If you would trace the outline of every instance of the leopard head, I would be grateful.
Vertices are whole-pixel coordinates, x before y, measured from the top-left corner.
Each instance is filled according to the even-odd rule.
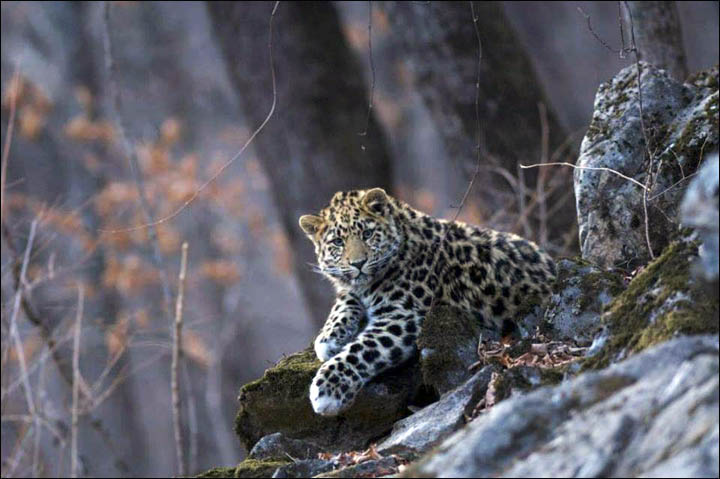
[[[394,214],[395,204],[382,188],[335,193],[329,206],[322,210],[319,215],[302,215],[299,220],[300,226],[313,243],[317,257],[317,269],[332,281],[337,287],[345,289],[364,285],[369,283],[384,273],[392,263],[404,239],[402,231]]]

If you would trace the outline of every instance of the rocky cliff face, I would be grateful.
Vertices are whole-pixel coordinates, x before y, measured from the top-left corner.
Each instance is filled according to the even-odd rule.
[[[575,190],[581,251],[584,259],[605,267],[621,266],[630,267],[646,264],[650,257],[648,241],[655,254],[659,254],[678,233],[678,208],[689,176],[694,174],[704,155],[718,148],[718,67],[695,75],[682,85],[651,65],[642,63],[640,81],[642,96],[638,95],[637,70],[634,65],[623,69],[614,79],[601,85],[596,96],[593,118],[583,141],[577,164],[584,169],[575,169]],[[636,183],[611,172],[607,168],[633,179]],[[645,204],[647,208],[647,235],[645,230]]]
[[[548,304],[530,309],[521,323],[522,338],[509,344],[494,341],[458,311],[440,308],[428,315],[416,359],[373,380],[349,412],[333,419],[313,415],[308,399],[309,382],[319,365],[310,349],[284,359],[258,380],[241,388],[236,431],[251,453],[239,466],[208,471],[205,477],[376,477],[396,474],[405,477],[562,476],[718,476],[718,224],[718,155],[707,155],[718,146],[718,68],[697,75],[683,86],[645,64],[641,78],[645,134],[641,126],[634,66],[599,88],[594,118],[583,144],[578,165],[593,168],[610,168],[636,180],[637,184],[606,170],[576,170],[575,183],[583,258],[559,260],[559,278]],[[648,234],[655,259],[651,261],[645,231],[644,194],[648,209]]]

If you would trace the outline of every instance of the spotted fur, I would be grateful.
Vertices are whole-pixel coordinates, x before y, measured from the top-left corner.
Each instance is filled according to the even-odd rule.
[[[414,354],[422,322],[431,305],[440,303],[455,306],[470,312],[486,327],[501,330],[514,324],[514,312],[528,294],[547,295],[555,274],[554,261],[533,243],[516,235],[431,217],[386,194],[381,188],[336,193],[329,204],[319,215],[303,215],[299,224],[314,244],[318,262],[317,269],[333,283],[337,296],[328,318],[314,344],[317,356],[324,362],[311,383],[310,398],[315,412],[324,415],[335,415],[349,407],[364,384],[383,371],[404,362]]]

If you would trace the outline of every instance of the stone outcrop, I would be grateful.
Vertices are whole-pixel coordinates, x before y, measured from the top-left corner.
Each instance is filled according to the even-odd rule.
[[[604,371],[584,374],[559,386],[544,388],[523,396],[508,399],[446,440],[432,453],[405,471],[403,477],[594,477],[605,476],[632,477],[643,475],[683,477],[698,476],[717,477],[718,470],[718,336],[698,336],[678,338],[644,352]]]
[[[683,201],[681,211],[683,224],[696,230],[701,241],[700,258],[700,272],[705,279],[712,282],[717,286],[719,271],[719,225],[718,198],[720,170],[717,152],[706,160],[704,165],[690,185]]]
[[[641,62],[641,78],[643,120],[641,124],[636,65],[628,66],[609,82],[602,84],[597,93],[592,121],[583,140],[577,165],[584,168],[610,168],[648,187],[647,198],[648,233],[654,253],[658,254],[677,235],[679,201],[682,194],[682,180],[696,171],[703,155],[718,147],[718,67],[693,76],[684,84],[675,81],[662,71]],[[575,169],[575,191],[582,258],[598,265],[632,267],[645,263],[650,258],[645,231],[645,214],[643,206],[643,187],[611,172],[588,169]],[[652,154],[651,165],[648,152]]]

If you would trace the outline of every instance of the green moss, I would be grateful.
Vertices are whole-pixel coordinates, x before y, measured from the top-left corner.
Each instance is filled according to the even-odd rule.
[[[700,88],[708,88],[717,90],[718,86],[718,64],[708,69],[699,71],[690,75],[687,79],[685,83],[693,85]]]
[[[200,478],[234,478],[236,467],[217,467],[219,468],[214,468],[193,477]]]
[[[539,370],[541,381],[541,385],[544,386],[556,385],[562,382],[568,369],[569,365],[565,365],[552,368],[540,368]]]
[[[705,103],[703,111],[697,116],[689,120],[684,126],[673,148],[673,152],[682,156],[686,162],[683,166],[685,167],[686,173],[695,171],[701,159],[701,151],[705,152],[712,151],[717,145],[718,132],[717,128],[718,106],[718,94],[717,90]],[[674,159],[674,154],[673,157],[667,159]]]
[[[283,359],[264,373],[263,377],[242,387],[238,398],[240,405],[235,422],[235,430],[244,446],[249,450],[262,437],[270,433],[280,432],[293,439],[307,439],[330,451],[338,451],[344,449],[361,449],[366,446],[369,440],[389,430],[393,423],[407,414],[407,402],[420,383],[417,364],[412,364],[384,373],[372,381],[384,383],[380,394],[368,392],[370,384],[361,391],[353,405],[339,416],[327,417],[315,414],[309,400],[309,386],[320,364],[312,349],[308,349]]]
[[[554,296],[550,298],[550,307],[546,312],[539,325],[540,332],[552,338],[572,338],[578,341],[591,341],[596,331],[597,318],[610,300],[620,294],[624,289],[622,277],[617,271],[603,269],[581,258],[577,257],[572,259],[561,259],[556,262],[558,274],[556,283],[553,289]]]
[[[421,358],[421,367],[423,379],[423,383],[433,388],[440,394],[456,387],[471,376],[468,370],[468,366],[477,360],[477,342],[481,334],[481,327],[479,322],[468,314],[458,309],[446,306],[436,306],[428,313],[417,341],[418,349],[432,351],[432,353]]]
[[[270,369],[266,370],[262,378],[247,384],[241,388],[240,393],[241,398],[245,394],[267,388],[271,389],[270,393],[282,391],[285,394],[293,395],[302,394],[303,390],[309,387],[309,381],[304,381],[308,378],[311,379],[319,368],[321,364],[312,349],[309,348],[301,352],[294,354],[283,359]]]
[[[495,388],[495,402],[497,403],[509,397],[513,390],[520,391],[527,391],[531,390],[533,386],[525,375],[522,367],[507,369],[501,372],[493,384]]]
[[[320,365],[312,350],[309,348],[281,360],[273,367],[267,370],[261,378],[242,387],[239,394],[240,407],[235,422],[235,431],[248,449],[261,437],[267,433],[291,430],[296,426],[302,427],[303,422],[312,423],[314,414],[310,406],[308,397],[310,383]]]
[[[607,293],[610,297],[614,297],[621,293],[624,289],[621,277],[618,273],[600,268],[585,260],[584,261],[580,256],[568,261],[573,265],[569,268],[564,268],[560,269],[555,292],[559,292],[558,289],[564,289],[569,285],[568,280],[580,279],[576,286],[581,290],[576,306],[581,311],[593,310],[598,311],[602,311],[602,302],[600,296],[603,293]]]
[[[697,256],[697,244],[678,241],[669,245],[660,257],[651,263],[631,281],[626,290],[614,299],[603,316],[603,321],[609,329],[610,336],[605,346],[599,353],[585,361],[583,369],[606,367],[622,351],[633,353],[667,340],[677,334],[718,333],[717,315],[718,311],[718,299],[702,293],[702,289],[692,278],[690,272],[691,260]]]
[[[290,463],[290,461],[264,460],[260,461],[252,459],[247,459],[243,461],[235,468],[233,477],[238,478],[264,478],[271,477],[277,468],[284,466]]]

